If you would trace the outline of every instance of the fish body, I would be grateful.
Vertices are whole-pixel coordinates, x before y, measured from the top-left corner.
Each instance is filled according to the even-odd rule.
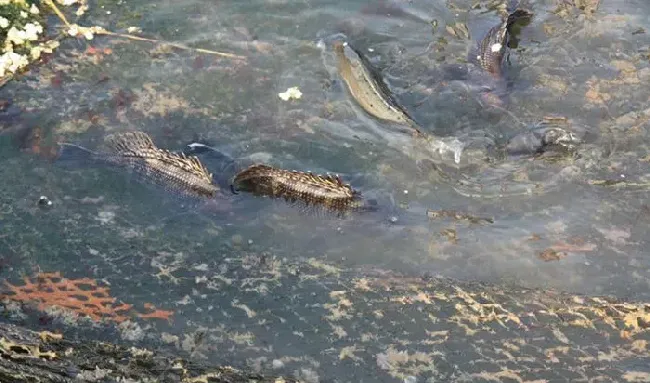
[[[335,41],[332,45],[337,58],[337,67],[340,75],[343,79],[351,95],[361,108],[374,117],[381,120],[408,126],[413,133],[420,133],[418,125],[402,106],[393,98],[388,87],[377,71],[363,54],[346,43]]]
[[[354,211],[374,211],[376,206],[373,202],[364,200],[359,191],[355,190],[348,184],[344,184],[339,176],[314,174],[310,172],[293,171],[277,168],[263,164],[254,164],[236,174],[232,182],[233,191],[243,191],[258,196],[264,196],[276,199],[280,199],[293,203],[298,202],[305,206],[319,208],[341,215]]]
[[[562,151],[571,152],[582,142],[582,138],[577,134],[567,129],[549,124],[542,124],[542,125],[526,131],[518,133],[509,139],[505,147],[507,155],[514,156],[541,154],[547,151]]]
[[[68,159],[87,160],[97,163],[105,163],[132,171],[145,181],[181,195],[202,198],[214,198],[219,190],[218,186],[213,183],[212,175],[195,156],[187,156],[183,153],[174,153],[157,147],[146,133],[140,132],[125,132],[111,135],[106,138],[103,150],[97,152],[89,150],[80,146],[66,143],[62,144],[59,153],[59,159],[64,160]]]
[[[502,69],[503,60],[511,37],[511,27],[518,21],[524,19],[531,19],[532,13],[523,9],[517,9],[508,15],[499,25],[492,27],[478,44],[477,49],[472,52],[477,54],[469,59],[475,62],[484,70],[496,78],[502,78],[503,74]]]

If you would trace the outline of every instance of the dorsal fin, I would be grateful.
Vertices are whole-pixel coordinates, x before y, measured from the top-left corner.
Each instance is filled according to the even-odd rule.
[[[106,153],[112,162],[131,168],[137,172],[145,175],[153,181],[163,183],[168,187],[191,193],[197,193],[211,197],[218,189],[213,183],[212,175],[196,156],[187,156],[183,153],[176,153],[157,147],[149,135],[143,132],[132,131],[117,133],[107,136],[105,140]]]
[[[158,150],[158,149],[149,135],[143,132],[137,131],[125,132],[115,133],[106,137],[105,142],[107,147],[111,148],[117,154],[129,152],[141,152],[147,150]]]

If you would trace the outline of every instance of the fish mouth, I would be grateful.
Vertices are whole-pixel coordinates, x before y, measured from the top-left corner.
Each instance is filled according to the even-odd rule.
[[[331,35],[318,38],[315,42],[316,47],[322,50],[327,50],[328,47],[334,48],[339,47],[345,46],[347,44],[348,36],[343,33],[336,33]]]

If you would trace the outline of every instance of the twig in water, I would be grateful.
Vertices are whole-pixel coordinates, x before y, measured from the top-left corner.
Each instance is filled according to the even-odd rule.
[[[45,1],[59,18],[69,29],[69,34],[74,35],[79,33],[87,36],[95,34],[114,36],[136,41],[144,41],[156,43],[164,43],[172,47],[173,47],[185,50],[193,50],[198,52],[242,60],[246,60],[245,56],[199,48],[195,48],[176,43],[163,42],[159,40],[141,37],[133,35],[113,32],[100,27],[85,27],[70,23],[64,15],[52,0],[45,0]],[[74,31],[76,29],[77,33],[70,33],[70,31]]]

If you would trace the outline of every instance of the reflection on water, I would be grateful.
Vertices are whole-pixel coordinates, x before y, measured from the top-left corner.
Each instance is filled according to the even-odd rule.
[[[625,299],[648,299],[649,257],[646,250],[648,159],[649,33],[650,9],[645,1],[605,2],[593,13],[590,0],[582,11],[566,1],[532,1],[533,20],[520,31],[518,48],[510,53],[508,103],[501,108],[489,107],[478,98],[481,75],[458,76],[475,41],[500,20],[497,10],[486,11],[486,4],[474,1],[409,1],[407,14],[386,15],[386,9],[361,1],[133,2],[126,4],[107,3],[90,9],[87,23],[141,26],[146,36],[247,56],[243,61],[171,49],[158,45],[98,37],[91,41],[67,40],[51,60],[2,88],[2,97],[12,105],[1,112],[0,274],[11,280],[43,269],[111,281],[113,292],[134,301],[154,301],[177,311],[188,308],[168,331],[177,334],[215,324],[205,316],[216,304],[200,300],[204,285],[192,285],[193,270],[224,268],[231,254],[270,254],[288,260],[315,259],[347,267],[365,265],[465,279],[558,289],[590,294],[613,294]],[[388,208],[382,214],[343,219],[307,213],[283,203],[225,192],[209,204],[180,206],[162,191],[134,182],[128,175],[103,167],[62,166],[43,157],[50,142],[59,139],[96,149],[108,133],[132,130],[148,132],[159,147],[178,151],[191,142],[205,142],[243,163],[263,162],[287,169],[335,173]],[[585,140],[573,156],[525,157],[457,165],[448,158],[432,158],[408,138],[362,112],[350,97],[336,71],[333,53],[318,46],[318,41],[341,32],[362,49],[387,80],[394,95],[428,132],[468,143],[501,142],[551,116],[562,116]],[[478,224],[446,217],[431,218],[426,210],[449,210],[491,219],[495,222]],[[303,93],[299,100],[283,101],[277,94],[295,86]],[[444,26],[466,24],[471,41]],[[592,185],[592,180],[624,180],[636,184]],[[40,133],[22,151],[17,148],[36,127]],[[36,204],[42,194],[54,201],[48,210]],[[201,157],[209,169],[210,157]]]

